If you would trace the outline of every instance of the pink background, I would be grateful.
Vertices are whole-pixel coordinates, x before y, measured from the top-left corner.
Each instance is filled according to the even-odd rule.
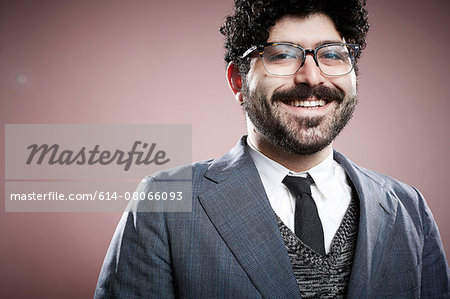
[[[223,1],[196,0],[190,1],[0,1],[0,112],[2,124],[35,123],[124,123],[190,123],[193,128],[193,161],[220,156],[233,146],[245,131],[244,117],[226,85],[223,59],[222,38],[218,30],[224,16],[231,11],[231,0]],[[368,0],[372,30],[368,38],[369,44],[360,63],[361,74],[359,79],[360,101],[354,118],[335,143],[335,147],[363,166],[388,174],[419,188],[426,197],[439,226],[447,255],[450,251],[449,198],[445,190],[449,181],[449,130],[450,94],[448,29],[450,25],[448,1]],[[1,267],[0,290],[2,298],[90,298],[93,294],[97,278],[107,247],[121,213],[8,213],[0,212],[0,263]],[[4,170],[4,131],[1,130],[1,166]],[[0,194],[5,194],[2,184]]]

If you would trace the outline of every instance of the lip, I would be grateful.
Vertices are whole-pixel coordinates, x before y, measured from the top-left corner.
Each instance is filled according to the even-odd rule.
[[[291,101],[282,101],[283,106],[297,114],[299,113],[303,114],[312,115],[320,115],[328,113],[332,108],[335,104],[334,100],[329,101],[331,100],[321,99],[326,101],[325,105],[318,107],[314,107],[310,108],[306,107],[298,107],[287,104]],[[305,100],[306,101],[318,101],[318,99],[314,98],[310,98]]]

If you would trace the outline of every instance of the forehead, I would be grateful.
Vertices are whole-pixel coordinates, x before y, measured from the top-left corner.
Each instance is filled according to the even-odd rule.
[[[315,47],[325,42],[343,42],[343,39],[337,30],[335,25],[331,18],[324,14],[314,14],[304,17],[290,16],[286,16],[277,21],[274,26],[270,27],[268,42],[291,42],[306,47]]]

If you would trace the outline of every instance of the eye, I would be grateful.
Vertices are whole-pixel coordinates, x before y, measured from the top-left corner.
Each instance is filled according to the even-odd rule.
[[[319,59],[334,60],[345,60],[348,56],[348,54],[341,51],[324,51],[319,57]]]
[[[352,64],[352,58],[347,47],[340,45],[331,45],[319,49],[317,53],[317,58],[319,62],[322,66],[350,65]]]
[[[291,53],[285,52],[280,52],[279,53],[275,53],[271,54],[268,58],[270,61],[279,61],[292,59],[296,59],[296,56]]]
[[[277,63],[289,63],[298,60],[298,56],[302,54],[297,49],[291,46],[287,45],[281,45],[277,44],[279,45],[275,45],[267,47],[266,48],[263,55],[264,55],[265,62],[274,64]]]

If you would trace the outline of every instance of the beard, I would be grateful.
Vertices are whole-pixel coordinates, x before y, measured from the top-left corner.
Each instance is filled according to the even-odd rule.
[[[319,152],[331,143],[343,129],[351,118],[353,114],[357,101],[356,95],[346,96],[344,91],[340,89],[322,86],[311,87],[305,84],[300,84],[289,90],[277,91],[269,98],[263,88],[259,88],[254,92],[250,92],[246,83],[244,81],[242,92],[244,97],[243,106],[248,117],[261,135],[270,143],[289,153],[297,155],[310,155]],[[324,99],[328,103],[335,106],[332,112],[323,116],[310,116],[288,113],[281,106],[292,100],[306,100],[312,97],[319,99]]]

